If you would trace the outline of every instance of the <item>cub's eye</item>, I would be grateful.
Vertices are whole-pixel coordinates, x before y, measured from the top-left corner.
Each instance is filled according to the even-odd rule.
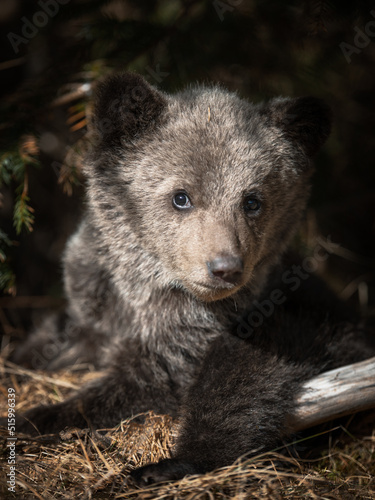
[[[244,198],[244,205],[243,205],[245,213],[248,215],[251,215],[255,213],[259,210],[261,206],[261,202],[253,195],[249,195]]]
[[[173,197],[172,202],[174,207],[180,210],[190,208],[192,205],[190,200],[187,194],[183,192],[177,192]]]

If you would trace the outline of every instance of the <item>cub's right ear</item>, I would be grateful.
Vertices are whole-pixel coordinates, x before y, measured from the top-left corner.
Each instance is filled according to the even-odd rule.
[[[162,94],[146,82],[144,78],[139,75],[130,73],[124,73],[109,77],[97,87],[93,118],[93,125],[101,139],[107,146],[125,145],[145,133],[147,129],[153,128],[166,105],[166,100]]]

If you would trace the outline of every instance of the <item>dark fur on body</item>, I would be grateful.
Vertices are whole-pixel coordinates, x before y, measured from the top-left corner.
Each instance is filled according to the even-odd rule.
[[[290,441],[294,431],[292,421],[296,398],[304,381],[324,371],[365,359],[375,353],[375,339],[366,328],[353,324],[351,316],[317,278],[310,276],[298,291],[302,298],[285,289],[286,302],[245,340],[228,332],[214,340],[209,349],[195,380],[188,390],[181,412],[181,428],[172,458],[142,467],[132,472],[134,480],[143,486],[162,481],[178,479],[188,474],[204,473],[219,467],[231,464],[238,458],[252,455],[276,448],[286,441]]]
[[[280,283],[281,260],[306,206],[312,169],[311,158],[326,139],[331,126],[328,108],[315,98],[277,98],[266,104],[253,105],[220,88],[196,87],[172,96],[162,94],[136,75],[126,74],[109,79],[99,87],[94,114],[96,145],[86,163],[88,201],[86,216],[68,244],[64,257],[65,287],[69,302],[66,315],[60,325],[49,320],[16,355],[19,362],[44,362],[47,369],[55,369],[87,361],[108,372],[58,405],[33,408],[18,420],[18,431],[57,432],[67,425],[103,427],[114,426],[123,418],[149,410],[176,415],[184,397],[183,424],[174,459],[136,473],[139,481],[148,482],[206,470],[229,463],[244,453],[272,446],[293,430],[287,426],[301,382],[315,373],[347,361],[344,348],[336,347],[352,341],[351,357],[357,361],[371,355],[358,331],[358,340],[351,340],[355,331],[327,322],[326,307],[317,307],[317,313],[307,311],[317,298],[309,278],[303,307],[294,301],[302,295],[302,288],[246,340],[236,337],[239,322],[251,309],[254,300],[266,297]],[[192,206],[182,210],[173,206],[172,198],[182,191],[189,196]],[[245,213],[244,203],[250,196],[261,202],[260,209]]]

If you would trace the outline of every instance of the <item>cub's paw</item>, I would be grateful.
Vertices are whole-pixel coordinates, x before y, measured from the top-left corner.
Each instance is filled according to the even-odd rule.
[[[16,414],[15,421],[12,426],[15,428],[15,434],[24,434],[30,436],[36,436],[46,434],[51,434],[57,432],[57,430],[54,425],[56,418],[55,412],[49,411],[49,406],[44,407],[38,407],[28,411],[24,414]],[[7,418],[0,418],[0,427],[8,427]]]
[[[32,408],[25,413],[16,415],[16,433],[27,434],[25,435],[33,436],[56,433],[60,430],[57,425],[58,419],[58,410],[52,405],[50,406],[40,406]]]
[[[178,480],[188,475],[197,474],[201,472],[195,465],[185,461],[176,459],[167,459],[155,464],[151,464],[138,468],[131,472],[131,476],[135,483],[141,486],[147,486],[161,482]]]
[[[64,402],[51,405],[45,405],[34,407],[22,414],[16,414],[16,432],[33,436],[49,434],[57,434],[67,426],[81,428],[88,427],[87,423],[81,414],[75,411],[73,407]]]

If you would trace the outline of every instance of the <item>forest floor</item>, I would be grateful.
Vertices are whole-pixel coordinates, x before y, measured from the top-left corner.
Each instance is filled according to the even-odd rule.
[[[360,414],[314,429],[295,438],[299,443],[247,460],[238,460],[235,464],[202,476],[191,476],[181,480],[140,489],[130,479],[129,472],[136,467],[168,457],[178,428],[178,423],[167,416],[146,413],[143,424],[127,419],[116,428],[93,433],[88,430],[70,429],[57,435],[34,437],[18,436],[15,446],[11,452],[8,430],[1,430],[0,468],[6,473],[0,476],[0,497],[30,499],[87,499],[126,498],[133,499],[244,499],[261,498],[284,499],[375,499],[375,411]],[[15,388],[17,412],[22,412],[35,404],[60,402],[69,392],[97,374],[64,372],[52,374],[27,370],[0,359],[0,405],[2,416],[6,415],[8,388]],[[15,476],[11,478],[11,465],[8,460],[15,457]],[[10,479],[15,479],[14,493],[8,489]]]

